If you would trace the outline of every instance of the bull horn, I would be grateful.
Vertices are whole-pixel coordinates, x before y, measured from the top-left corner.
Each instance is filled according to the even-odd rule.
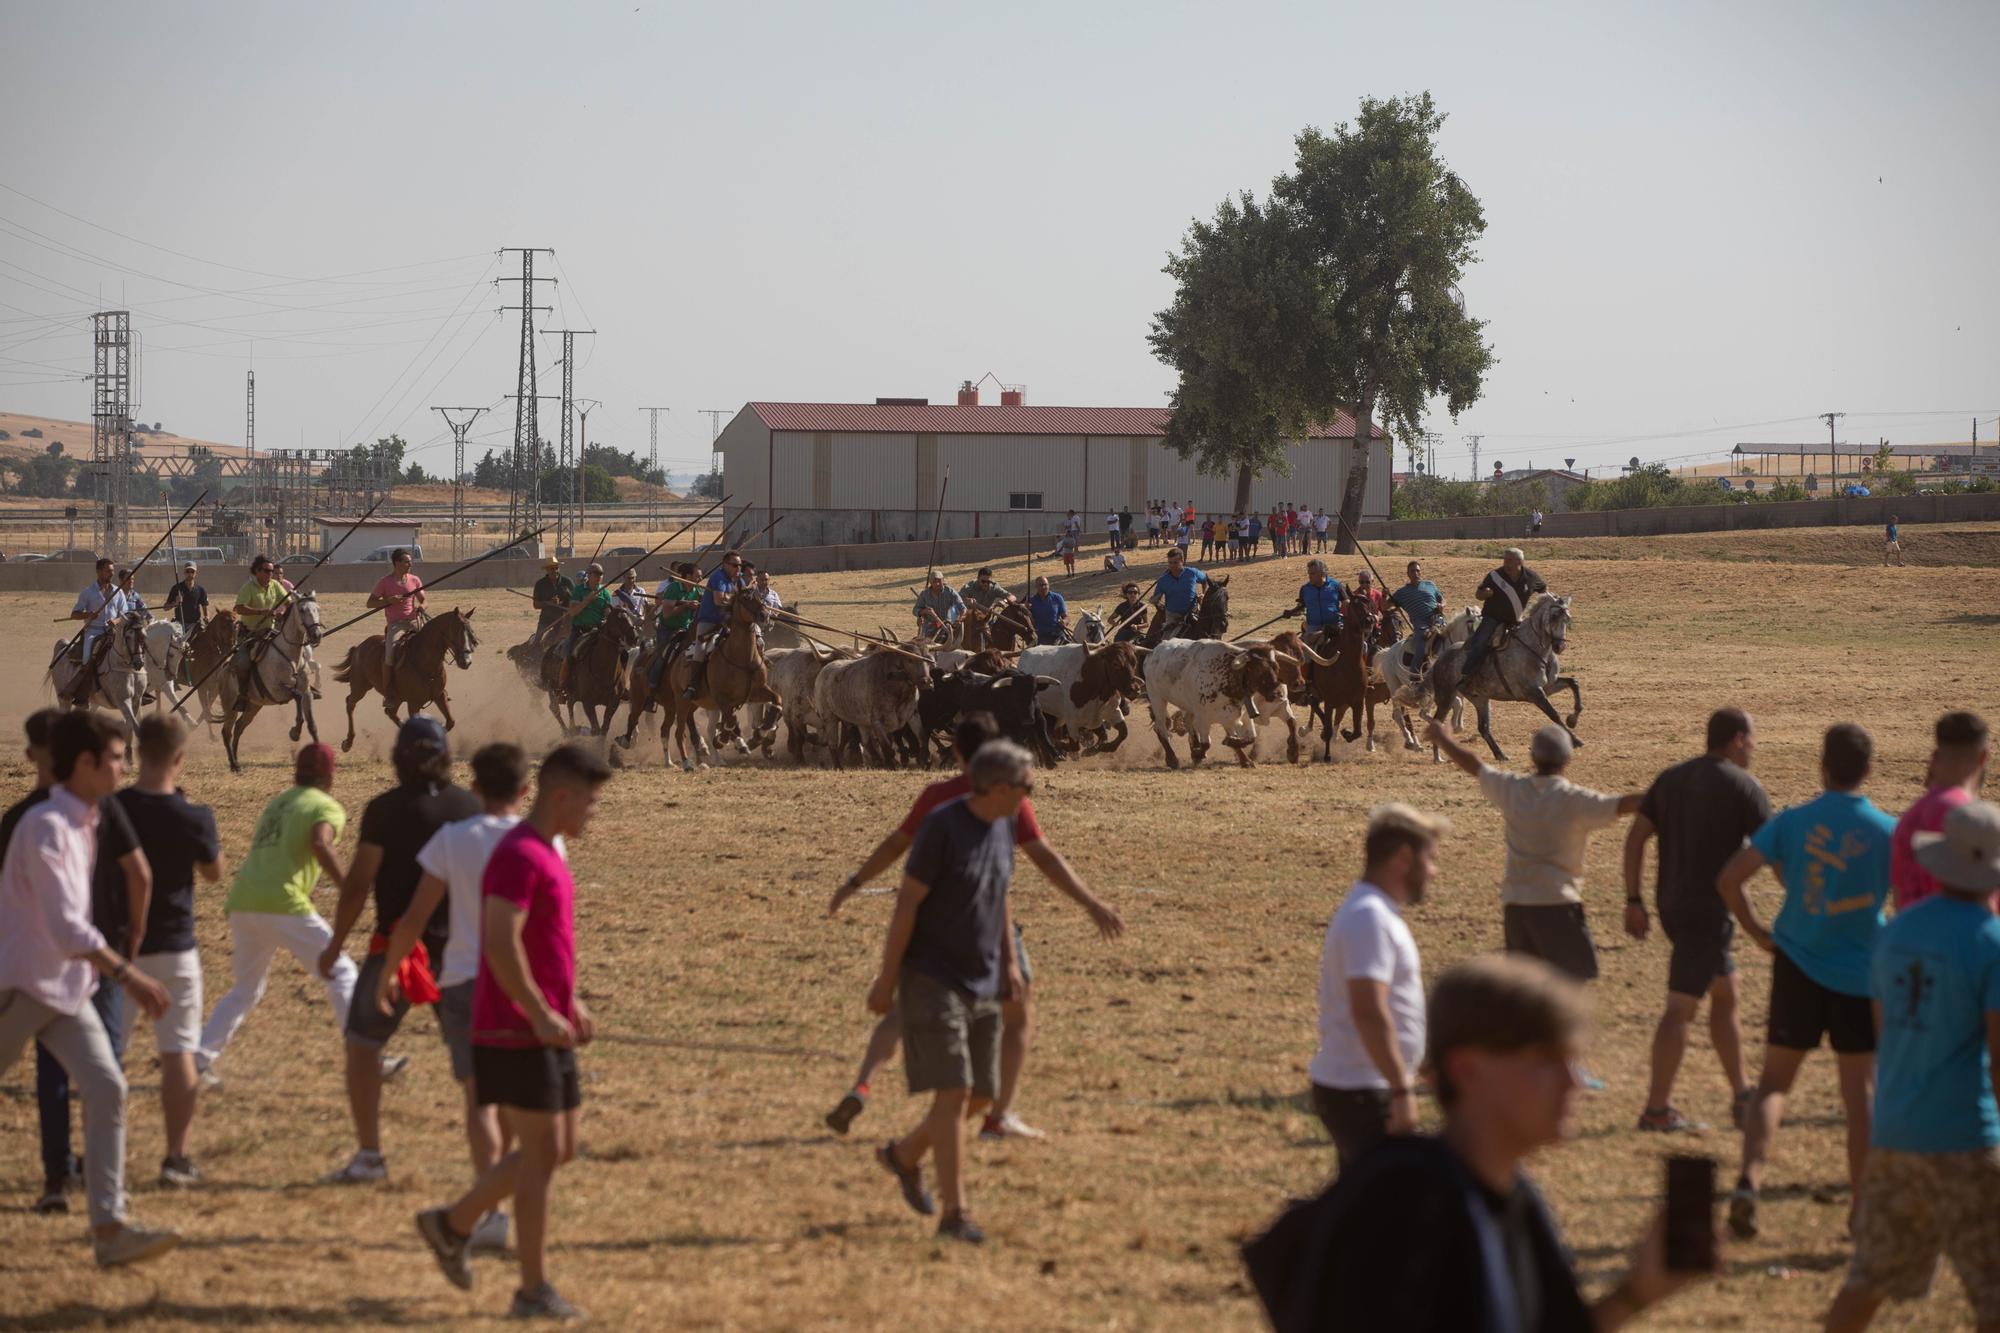
[[[1037,674],[1032,677],[1038,687],[1060,686],[1062,682],[1057,678],[1046,675]]]
[[[1282,651],[1273,650],[1273,655],[1275,660],[1291,665],[1300,665],[1300,659]],[[1331,663],[1322,663],[1329,665]]]
[[[1302,654],[1316,666],[1325,667],[1330,667],[1335,664],[1335,660],[1321,656],[1308,644],[1301,638],[1299,642],[1299,647]]]

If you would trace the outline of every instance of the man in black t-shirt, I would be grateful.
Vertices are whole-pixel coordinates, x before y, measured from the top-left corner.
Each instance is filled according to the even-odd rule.
[[[73,1180],[80,1180],[80,1161],[70,1153],[70,1080],[61,1063],[38,1041],[36,1047],[36,1096],[45,1185],[33,1209],[41,1214],[68,1212],[67,1193]],[[129,904],[143,902],[151,881],[148,862],[130,822],[113,801],[105,801],[98,824],[96,867],[113,872],[125,895],[120,913],[129,911]],[[4,853],[23,814],[46,799],[55,781],[49,735],[64,710],[40,709],[26,720],[26,756],[35,767],[38,781],[31,792],[0,815],[0,857]],[[100,983],[92,998],[113,1049],[121,1059],[125,1041],[123,992],[117,985]],[[106,895],[93,893],[93,920],[111,948],[130,954],[131,941],[121,923],[124,917],[105,918]]]
[[[1623,1278],[1594,1304],[1585,1305],[1573,1265],[1546,1203],[1521,1169],[1528,1156],[1563,1139],[1577,1085],[1574,1070],[1586,1018],[1579,988],[1537,959],[1487,956],[1452,968],[1439,978],[1428,999],[1427,1057],[1445,1122],[1440,1135],[1388,1137],[1317,1198],[1295,1205],[1244,1250],[1249,1273],[1277,1333],[1324,1329],[1393,1329],[1403,1333],[1458,1333],[1462,1330],[1511,1329],[1526,1333],[1572,1333],[1617,1328],[1695,1278],[1667,1270],[1664,1219],[1656,1220]]]
[[[1734,1094],[1730,1115],[1738,1126],[1751,1091],[1744,1072],[1731,951],[1734,922],[1715,885],[1719,872],[1770,815],[1768,796],[1748,771],[1755,742],[1751,719],[1740,707],[1716,710],[1707,723],[1707,753],[1661,772],[1646,794],[1624,845],[1625,929],[1635,939],[1644,939],[1650,927],[1642,891],[1646,843],[1657,835],[1660,843],[1657,900],[1660,922],[1671,946],[1666,1007],[1652,1042],[1650,1090],[1638,1127],[1652,1132],[1702,1129],[1672,1106],[1671,1095],[1693,1019],[1705,997],[1710,1004],[1709,1027],[1714,1048]]]
[[[372,800],[364,810],[355,856],[341,893],[329,943],[320,960],[321,975],[329,975],[372,892],[378,922],[359,974],[346,1025],[346,1078],[359,1147],[346,1165],[325,1177],[328,1183],[364,1183],[386,1178],[386,1162],[380,1150],[380,1095],[383,1082],[407,1065],[407,1056],[385,1062],[382,1052],[413,1002],[431,1004],[438,998],[431,967],[441,965],[449,927],[449,902],[440,901],[421,937],[421,959],[415,950],[403,965],[401,993],[391,1014],[384,1014],[375,1001],[389,936],[410,905],[423,874],[417,855],[441,826],[481,813],[481,801],[469,791],[450,784],[451,760],[444,729],[436,720],[421,714],[402,723],[391,755],[399,785]],[[413,987],[411,969],[421,970],[421,980]]]
[[[885,1015],[894,1004],[902,1019],[907,1079],[911,1093],[932,1092],[933,1100],[925,1121],[901,1140],[892,1140],[877,1152],[878,1162],[899,1181],[905,1201],[922,1216],[937,1210],[922,1182],[921,1161],[934,1148],[945,1209],[937,1235],[979,1245],[986,1238],[966,1209],[962,1169],[965,1123],[998,1096],[1002,998],[1015,999],[1022,990],[1007,894],[1013,864],[1014,818],[1034,785],[1032,756],[1012,742],[995,740],[979,748],[969,767],[970,794],[939,807],[920,824],[906,863],[880,971],[866,999],[871,1012]]]
[[[1503,554],[1502,564],[1485,575],[1475,590],[1475,596],[1482,603],[1479,623],[1467,643],[1459,679],[1469,679],[1484,661],[1499,630],[1519,625],[1533,596],[1548,590],[1541,577],[1525,565],[1523,551],[1509,547]]]
[[[151,866],[151,888],[138,931],[133,929],[133,912],[123,893],[119,870],[100,860],[93,878],[99,929],[111,940],[139,937],[132,955],[134,967],[162,985],[170,1006],[153,1024],[160,1069],[166,1144],[159,1180],[167,1188],[190,1188],[203,1178],[188,1154],[188,1136],[196,1105],[197,1079],[196,1059],[203,1016],[202,972],[195,939],[194,882],[197,874],[209,884],[221,877],[219,838],[211,809],[189,802],[176,786],[186,754],[186,728],[172,715],[152,714],[142,719],[138,733],[138,779],[109,800],[127,815]]]
[[[183,566],[181,579],[169,589],[164,604],[175,622],[181,625],[190,639],[204,627],[207,618],[208,596],[205,589],[196,582],[197,567],[190,561]]]

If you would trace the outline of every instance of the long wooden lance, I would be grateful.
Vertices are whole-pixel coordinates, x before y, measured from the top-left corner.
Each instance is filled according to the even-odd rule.
[[[747,546],[765,533],[771,530],[779,522],[788,515],[785,511],[780,511],[761,529],[735,545],[739,548]],[[720,565],[719,559],[716,565],[703,572],[704,579]]]
[[[1377,568],[1373,564],[1359,538],[1340,513],[1336,510],[1335,517],[1341,527],[1353,542],[1356,550],[1362,557],[1386,596],[1387,591],[1392,587]]]
[[[533,540],[549,530],[549,525],[539,529],[522,533],[485,554],[454,567],[421,588],[401,593],[385,602],[383,606],[367,610],[358,615],[322,631],[322,639],[363,621],[371,616],[420,592],[428,593],[454,577],[486,561],[512,552],[523,543]]]
[[[747,504],[731,518],[727,518],[716,535],[689,556],[689,561],[698,567],[702,558],[728,535],[729,530],[733,523],[742,520],[754,505],[753,501]]]
[[[164,545],[179,526],[208,495],[208,489],[204,488],[194,501],[172,522],[161,536],[138,562],[130,567],[135,570],[141,568]],[[87,630],[96,616],[94,615],[84,621],[72,637],[55,655],[50,661],[47,670],[53,670],[55,663],[68,653]]]
[[[711,506],[664,540],[605,580],[607,584],[622,579],[625,573],[637,569],[642,563],[662,550],[682,533],[691,528],[714,510],[726,504],[733,497],[725,496],[714,502]]]
[[[388,497],[384,495],[376,499],[359,519],[355,520],[341,536],[290,589],[283,590],[278,603],[271,609],[274,614],[295,596],[298,590],[318,572]],[[203,677],[192,686],[188,694],[175,704],[174,712],[182,712],[188,699],[198,697],[200,687],[234,657],[233,651],[223,654]],[[262,660],[267,642],[258,646],[253,657],[253,666]]]
[[[943,474],[934,516],[933,534],[927,561],[927,572],[936,569],[935,555],[941,531],[942,510],[949,483],[950,472],[948,465]]]
[[[845,630],[799,616],[795,611],[783,610],[777,613],[786,623],[820,629],[837,637],[864,639],[885,649],[930,665],[935,665],[931,660],[919,654],[911,652],[883,638],[857,631]],[[705,585],[668,571],[664,577],[686,586],[699,588]]]
[[[1243,640],[1258,631],[1287,618],[1292,613],[1288,610],[1232,637],[1229,642],[1237,642]]]

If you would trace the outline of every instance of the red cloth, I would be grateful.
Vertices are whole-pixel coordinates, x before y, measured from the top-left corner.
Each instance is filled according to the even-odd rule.
[[[404,995],[412,1005],[434,1005],[442,995],[435,981],[425,944],[419,939],[410,954],[403,959],[397,969],[397,982]],[[379,931],[371,935],[367,952],[371,956],[387,953],[389,939]]]
[[[913,839],[922,820],[940,806],[950,801],[971,794],[970,776],[962,773],[955,777],[926,785],[898,830],[905,836]],[[1031,800],[1024,798],[1015,818],[1014,829],[1016,846],[1023,846],[1043,839],[1043,834],[1035,815]]]

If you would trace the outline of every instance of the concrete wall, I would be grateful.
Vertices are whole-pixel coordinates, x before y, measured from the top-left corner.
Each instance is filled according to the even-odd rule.
[[[1883,524],[1893,512],[1906,524],[1957,522],[2000,519],[2000,492],[1984,494],[1837,498],[1799,501],[1547,514],[1539,540],[1564,537],[1647,536],[1681,533]],[[1442,539],[1473,540],[1518,539],[1526,534],[1527,515],[1363,522],[1358,533],[1364,539],[1409,540]]]

